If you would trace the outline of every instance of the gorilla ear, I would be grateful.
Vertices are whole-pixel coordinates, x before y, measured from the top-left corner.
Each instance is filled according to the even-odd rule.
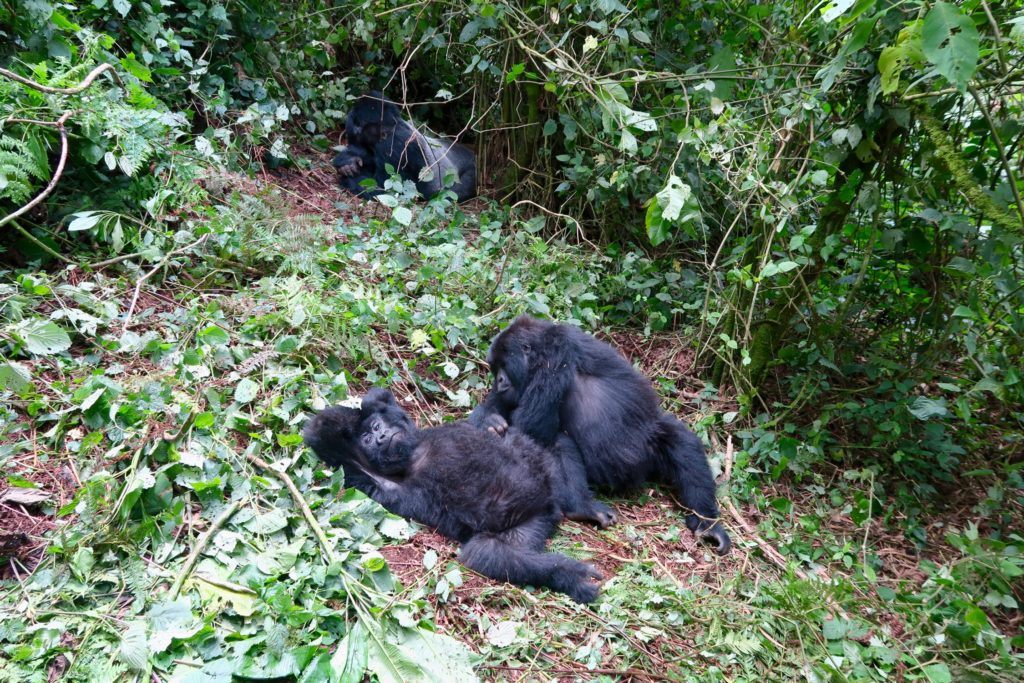
[[[365,394],[362,400],[362,412],[364,415],[372,412],[379,411],[389,406],[397,406],[397,401],[391,392],[382,388],[373,388]]]

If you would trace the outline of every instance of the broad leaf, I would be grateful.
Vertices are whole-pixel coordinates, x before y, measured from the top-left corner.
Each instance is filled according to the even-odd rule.
[[[71,345],[70,337],[62,328],[50,321],[36,319],[19,324],[13,331],[29,352],[35,355],[51,355],[68,350]]]
[[[135,671],[143,671],[146,666],[149,654],[146,627],[145,622],[137,620],[130,623],[122,636],[118,652],[119,658]]]
[[[25,366],[13,361],[0,363],[0,389],[18,392],[30,385],[32,378],[30,370]]]
[[[957,6],[943,2],[939,2],[934,5],[925,18],[922,28],[922,48],[925,56],[947,80],[956,85],[963,92],[977,69],[979,54],[979,34],[970,18],[962,13]]]

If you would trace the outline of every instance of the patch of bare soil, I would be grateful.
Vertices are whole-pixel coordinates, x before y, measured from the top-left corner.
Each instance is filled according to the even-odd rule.
[[[27,452],[12,458],[5,463],[6,477],[0,479],[0,580],[22,577],[29,573],[41,559],[47,543],[45,536],[56,527],[54,513],[71,500],[79,485],[77,475],[71,468],[54,458],[43,459],[38,452]],[[37,486],[12,486],[9,480],[13,475]],[[35,432],[28,435],[35,444]]]
[[[607,581],[613,578],[623,564],[638,561],[653,563],[654,571],[675,581],[689,583],[695,579],[716,584],[735,573],[747,560],[745,550],[735,547],[727,557],[718,557],[685,528],[678,508],[670,497],[659,491],[652,490],[634,498],[644,498],[643,503],[632,500],[617,500],[610,503],[619,516],[618,524],[606,530],[565,520],[556,533],[550,548],[553,552],[565,552],[597,566]],[[449,562],[458,560],[457,543],[444,538],[432,530],[424,530],[405,543],[380,549],[392,571],[407,588],[427,581],[429,572],[423,564],[424,554],[430,549],[438,554],[438,567],[443,568]],[[475,600],[487,589],[500,589],[501,584],[464,568],[462,586],[454,589],[448,603]]]

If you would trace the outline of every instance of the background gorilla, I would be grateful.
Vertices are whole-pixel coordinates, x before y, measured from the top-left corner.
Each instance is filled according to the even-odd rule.
[[[339,185],[360,196],[370,198],[380,193],[388,176],[386,165],[390,164],[404,179],[414,181],[419,192],[427,199],[450,186],[461,202],[471,198],[476,194],[475,159],[473,152],[451,140],[434,138],[420,133],[408,122],[402,119],[398,107],[378,92],[371,92],[358,98],[347,116],[345,126],[348,146],[340,151],[332,162],[339,174]],[[359,184],[369,178],[375,179],[378,189],[369,190]]]
[[[674,485],[683,504],[691,510],[686,525],[723,555],[732,547],[729,537],[717,520],[719,513],[715,498],[715,485],[699,439],[674,417],[662,411],[654,388],[613,347],[575,328],[521,316],[495,338],[487,358],[495,380],[491,392],[470,417],[470,422],[501,434],[509,423],[547,447],[567,437],[579,450],[558,449],[557,454],[579,457],[582,466],[568,465],[567,474],[577,470],[590,484],[615,491],[635,487],[655,477]]]
[[[332,407],[314,416],[303,429],[303,439],[327,465],[345,467],[346,484],[354,486],[394,513],[426,524],[462,544],[461,561],[470,568],[493,579],[547,587],[567,594],[578,603],[595,600],[601,575],[593,566],[545,550],[545,541],[553,534],[562,515],[553,493],[550,471],[551,456],[522,433],[510,429],[504,439],[463,422],[419,431],[387,390],[373,389],[365,395],[360,409]]]

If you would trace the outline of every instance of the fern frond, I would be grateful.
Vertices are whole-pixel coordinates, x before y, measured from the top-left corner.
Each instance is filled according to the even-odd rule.
[[[0,200],[9,200],[14,203],[26,201],[33,193],[39,182],[48,180],[50,172],[48,161],[42,141],[39,137],[31,135],[19,139],[8,135],[0,135]]]

